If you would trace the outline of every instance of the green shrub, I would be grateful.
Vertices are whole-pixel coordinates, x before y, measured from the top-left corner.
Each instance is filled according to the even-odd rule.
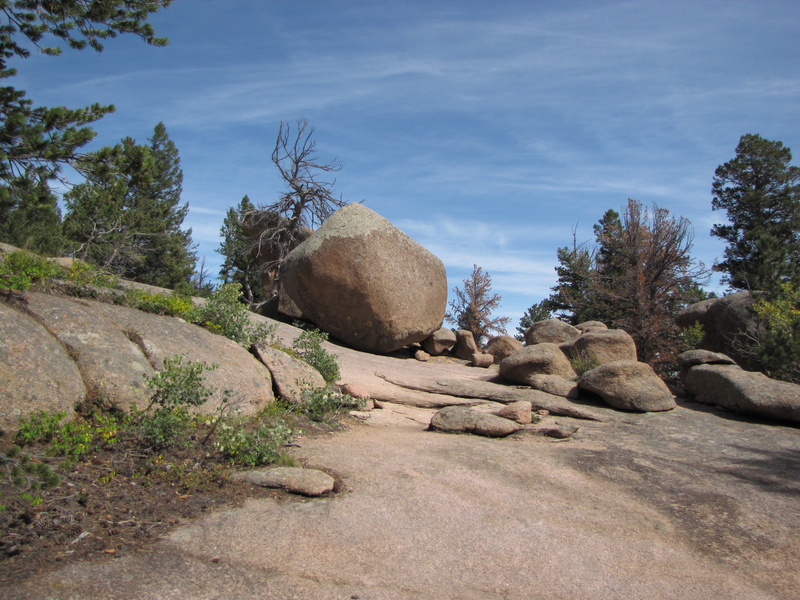
[[[15,251],[8,254],[0,253],[0,287],[17,291],[25,291],[35,285],[56,277],[61,273],[61,268],[56,264],[36,255],[23,251]]]
[[[694,324],[683,329],[682,333],[685,349],[690,350],[701,348],[705,340],[705,334],[703,326],[698,320]]]
[[[600,362],[595,354],[590,354],[584,350],[583,350],[573,355],[570,362],[574,371],[579,377],[588,372],[600,366]]]
[[[255,344],[264,344],[269,345],[274,341],[276,325],[261,324],[255,327],[250,321],[248,308],[239,299],[242,295],[240,284],[231,283],[220,286],[202,306],[197,306],[187,314],[186,319],[232,340],[245,347]]]
[[[247,431],[247,422],[235,417],[224,418],[217,429],[215,446],[219,452],[233,464],[249,465],[253,466],[272,463],[282,459],[280,449],[286,444],[291,442],[293,438],[293,432],[284,421],[279,419],[271,422],[260,420],[252,431]]]
[[[756,351],[764,373],[771,377],[794,383],[800,383],[800,290],[795,290],[793,283],[783,283],[777,292],[768,297],[762,297],[752,306],[761,319],[766,319],[768,325],[767,332],[761,337]]]
[[[89,422],[77,418],[63,425],[58,434],[54,439],[49,448],[47,453],[54,456],[78,457],[94,450],[94,436],[95,430]]]
[[[303,331],[292,343],[292,348],[298,357],[305,362],[319,371],[326,383],[331,384],[336,382],[340,377],[340,372],[338,363],[335,356],[324,349],[321,344],[328,340],[328,334],[317,330],[311,331]]]
[[[342,410],[346,409],[355,410],[363,410],[365,403],[363,399],[354,398],[341,392],[330,386],[322,389],[306,390],[303,392],[302,399],[300,404],[304,413],[313,421],[323,421],[337,414]]]
[[[18,431],[15,436],[14,441],[21,446],[32,443],[47,444],[60,432],[60,422],[66,417],[66,412],[62,411],[54,414],[42,410],[34,413],[27,417],[21,417]]]
[[[186,436],[192,428],[192,419],[188,412],[188,406],[198,406],[206,402],[216,390],[204,384],[204,371],[211,371],[217,368],[216,364],[209,365],[203,362],[184,361],[184,356],[176,356],[164,358],[162,371],[157,372],[151,377],[144,375],[146,384],[153,391],[149,406],[143,411],[138,411],[134,408],[129,427],[147,443],[157,448],[185,442]],[[148,412],[154,405],[158,406],[152,413]]]
[[[153,293],[143,290],[135,288],[126,290],[124,298],[124,303],[139,310],[155,314],[159,314],[180,317],[184,317],[194,309],[194,304],[189,298],[175,294],[169,294]]]

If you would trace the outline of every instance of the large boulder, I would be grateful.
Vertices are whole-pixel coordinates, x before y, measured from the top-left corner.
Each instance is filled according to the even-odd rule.
[[[458,330],[456,333],[456,343],[453,349],[453,353],[455,356],[464,360],[471,360],[473,355],[480,352],[474,339],[472,332],[467,330]]]
[[[719,405],[734,411],[754,415],[795,422],[800,422],[800,385],[774,380],[761,373],[745,371],[736,365],[712,364],[700,364],[689,369],[684,378],[684,385],[697,401],[702,403]]]
[[[524,348],[524,345],[518,340],[510,336],[503,335],[493,337],[488,341],[485,352],[492,355],[494,359],[494,363],[499,363],[512,354]]]
[[[588,358],[595,357],[599,365],[622,360],[637,361],[637,354],[635,343],[630,335],[622,330],[597,330],[583,334],[572,341],[559,345],[563,352],[572,358],[581,357]]]
[[[750,292],[740,292],[719,298],[713,298],[689,306],[676,315],[676,323],[684,329],[698,323],[702,324],[704,336],[702,345],[704,349],[724,354],[733,359],[745,369],[757,370],[759,366],[752,351],[753,341],[766,333],[767,323],[758,317],[752,307],[756,300]]]
[[[307,240],[294,249],[287,259],[282,275],[286,291],[305,315],[322,329],[357,349],[377,353],[388,353],[414,342],[420,342],[441,327],[447,303],[447,284],[445,268],[440,260],[376,213],[360,204],[350,204],[337,211]]]
[[[580,379],[578,384],[581,389],[597,394],[610,406],[621,409],[640,412],[651,412],[671,410],[676,406],[673,396],[668,388],[648,364],[629,360],[622,360],[604,364],[584,374]]]
[[[527,345],[531,345],[545,343],[553,343],[558,344],[570,341],[578,337],[581,333],[581,331],[569,324],[559,319],[554,318],[535,323],[524,332],[525,341]]]
[[[455,433],[471,433],[491,437],[504,437],[521,429],[521,425],[514,421],[491,414],[478,411],[463,406],[450,406],[441,409],[431,418],[430,429]]]
[[[457,340],[455,332],[451,329],[443,327],[432,333],[429,337],[422,341],[422,348],[429,354],[433,356],[438,356],[455,345]]]
[[[684,381],[686,376],[691,368],[702,364],[735,365],[736,363],[733,359],[723,354],[701,349],[694,349],[680,354],[677,358],[678,365],[680,368],[679,376],[682,382]]]
[[[77,366],[60,342],[49,333],[47,329],[26,314],[0,303],[0,429],[17,429],[20,417],[27,417],[38,411],[59,412],[63,411],[70,415],[74,406],[86,398],[86,389]]]
[[[530,385],[530,377],[536,375],[556,375],[566,379],[578,379],[569,361],[556,344],[550,343],[540,343],[535,345],[527,346],[502,360],[499,365],[501,376],[509,382],[526,385]]]

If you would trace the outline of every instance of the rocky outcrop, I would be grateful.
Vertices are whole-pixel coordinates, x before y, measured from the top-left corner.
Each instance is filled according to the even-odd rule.
[[[441,409],[431,418],[430,429],[455,433],[471,433],[491,437],[504,437],[521,429],[521,425],[512,420],[460,406],[449,406]]]
[[[674,398],[664,382],[658,377],[650,366],[645,363],[624,360],[604,364],[584,374],[578,382],[580,389],[597,394],[608,404],[615,408],[640,412],[650,412],[670,410],[676,407]]]
[[[455,356],[464,360],[471,360],[473,355],[479,351],[472,332],[465,330],[458,330],[456,333],[456,343],[453,349],[453,353]]]
[[[575,380],[577,377],[569,361],[556,344],[552,343],[540,343],[527,346],[502,360],[499,365],[501,376],[509,382],[526,385],[530,385],[530,377],[536,375],[556,375],[562,378]]]
[[[445,270],[441,261],[378,214],[359,204],[351,204],[335,212],[311,237],[291,252],[284,266],[283,279],[286,290],[304,314],[322,329],[357,349],[378,353],[388,353],[414,342],[420,342],[441,327],[447,302],[447,283]]]
[[[740,292],[719,298],[713,298],[691,305],[676,315],[676,323],[684,329],[697,323],[702,325],[704,334],[703,349],[724,354],[735,360],[742,368],[755,370],[759,367],[752,352],[747,350],[753,348],[753,340],[766,333],[766,323],[759,319],[752,307],[755,301],[750,292]]]
[[[310,389],[317,389],[326,387],[326,383],[321,374],[314,368],[305,362],[296,358],[278,349],[263,345],[258,345],[253,348],[254,355],[270,370],[275,388],[281,397],[292,402],[298,403],[302,401],[303,391]]]
[[[525,341],[528,346],[536,344],[547,343],[551,343],[558,344],[571,341],[580,335],[581,331],[566,322],[554,318],[535,323],[524,332]]]
[[[570,357],[595,357],[600,365],[621,360],[632,361],[637,361],[637,354],[634,341],[628,333],[622,330],[598,330],[582,334],[572,341],[561,345],[561,349]]]
[[[224,390],[232,388],[235,392],[231,400],[244,415],[255,414],[274,400],[270,372],[246,350],[230,340],[176,318],[154,315],[128,308],[85,299],[75,299],[40,293],[28,292],[26,311],[35,317],[46,332],[65,348],[77,367],[89,396],[113,403],[126,411],[134,403],[142,409],[149,401],[151,391],[146,387],[143,375],[150,376],[163,368],[164,357],[182,354],[186,360],[217,365],[217,369],[204,373],[206,384],[217,389],[217,393],[197,410],[203,412],[214,412],[222,400]]]
[[[760,373],[745,371],[737,365],[715,364],[699,364],[688,369],[683,379],[686,388],[698,402],[722,406],[736,412],[789,421],[800,422],[800,386],[791,383],[774,380]]]
[[[454,346],[457,340],[455,332],[451,329],[443,327],[432,333],[429,337],[422,341],[422,347],[426,352],[432,356],[436,356],[440,355]]]
[[[492,355],[495,363],[499,363],[512,354],[524,348],[523,343],[510,336],[502,335],[493,337],[488,341],[485,352]]]
[[[45,328],[27,314],[0,303],[0,429],[17,429],[19,419],[39,410],[71,413],[74,405],[86,399],[86,389],[77,366],[65,349]]]
[[[677,361],[680,368],[679,377],[683,383],[686,376],[692,367],[703,364],[732,365],[737,364],[734,360],[723,354],[700,349],[696,349],[685,352],[678,356]]]

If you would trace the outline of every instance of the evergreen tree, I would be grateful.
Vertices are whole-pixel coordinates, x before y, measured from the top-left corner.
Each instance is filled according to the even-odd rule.
[[[94,138],[95,133],[88,125],[114,110],[113,106],[101,106],[97,104],[81,109],[34,107],[23,91],[10,86],[0,86],[0,182],[0,206],[9,206],[28,194],[32,185],[42,191],[32,180],[44,182],[58,178],[62,165],[69,164],[81,171],[90,161],[78,151]],[[98,52],[103,50],[103,41],[122,33],[133,33],[151,45],[162,46],[169,42],[164,38],[157,38],[148,20],[149,15],[170,4],[172,0],[50,0],[46,2],[27,0],[0,0],[0,9],[5,17],[5,23],[0,26],[0,80],[13,77],[17,71],[7,65],[10,58],[28,58],[31,52],[23,45],[27,41],[47,55],[56,56],[61,53],[61,47],[40,45],[46,35],[51,35],[66,43],[70,48],[81,50],[88,45]],[[35,222],[17,222],[24,229],[37,226]],[[59,215],[55,211],[45,219],[50,222]],[[16,218],[32,213],[21,211]]]
[[[743,135],[736,149],[736,158],[716,168],[712,189],[712,210],[725,210],[729,224],[714,224],[711,234],[728,242],[723,261],[715,264],[714,269],[725,274],[724,280],[734,289],[744,290],[748,289],[772,292],[778,289],[782,283],[799,280],[800,271],[800,168],[790,165],[792,158],[791,151],[781,143],[764,139],[757,135]]]
[[[125,138],[118,146],[102,148],[96,155],[96,165],[89,180],[72,188],[65,196],[68,212],[64,224],[65,233],[79,245],[76,256],[107,268],[124,277],[146,283],[172,288],[188,286],[194,269],[195,256],[192,250],[191,230],[184,231],[180,229],[189,206],[179,204],[182,178],[177,150],[167,136],[163,124],[158,124],[149,146],[139,145],[131,138]]]
[[[4,186],[0,192],[0,240],[15,246],[24,248],[45,256],[60,256],[64,250],[66,242],[61,231],[61,212],[57,204],[57,199],[45,181],[39,179],[34,175],[17,178],[14,186]]]
[[[241,222],[243,215],[251,213],[256,209],[246,194],[236,208],[230,207],[220,230],[222,241],[217,250],[225,259],[220,270],[219,276],[223,283],[239,283],[242,287],[244,299],[252,305],[263,302],[265,298],[258,271],[256,261],[251,252],[252,243],[244,234]]]

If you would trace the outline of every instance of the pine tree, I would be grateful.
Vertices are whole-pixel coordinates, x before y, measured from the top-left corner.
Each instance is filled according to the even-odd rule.
[[[104,148],[95,154],[96,164],[90,180],[76,186],[65,195],[68,211],[64,223],[65,234],[78,244],[77,257],[109,269],[126,278],[170,288],[188,288],[196,259],[192,249],[191,230],[184,231],[180,228],[189,206],[179,204],[182,178],[177,150],[166,134],[163,124],[158,124],[149,145],[139,145],[131,138],[126,138],[117,146]]]
[[[264,302],[264,294],[258,273],[256,259],[252,256],[251,247],[252,243],[244,234],[241,223],[243,215],[251,213],[256,209],[246,194],[236,208],[230,207],[220,230],[222,242],[216,251],[225,258],[220,270],[219,276],[223,283],[238,283],[242,286],[243,298],[252,305]]]
[[[61,212],[57,204],[57,199],[45,181],[33,175],[18,178],[13,186],[4,186],[0,188],[0,240],[45,256],[60,256],[65,249],[66,242],[61,231]]]
[[[728,242],[723,261],[715,264],[714,269],[725,274],[724,280],[734,289],[745,290],[750,289],[771,292],[778,290],[783,282],[797,281],[800,272],[800,168],[790,165],[792,158],[791,151],[781,143],[763,139],[758,135],[748,134],[742,136],[736,150],[736,158],[716,168],[712,189],[712,210],[726,210],[729,224],[714,224],[711,234]]]
[[[26,196],[34,180],[45,182],[59,178],[62,166],[68,164],[82,171],[92,160],[78,151],[96,136],[89,124],[114,111],[113,105],[103,106],[97,104],[81,109],[34,107],[23,91],[10,86],[0,86],[0,181],[4,182],[0,194],[0,205],[8,206],[13,198]],[[10,58],[28,58],[31,52],[22,44],[30,42],[46,55],[56,56],[61,53],[61,47],[40,45],[46,35],[54,36],[74,49],[80,50],[88,46],[99,52],[103,50],[103,41],[122,33],[133,33],[151,45],[162,46],[169,42],[164,38],[157,38],[148,20],[149,15],[170,4],[171,0],[51,0],[47,2],[34,2],[30,0],[0,0],[0,9],[7,19],[0,27],[0,80],[13,77],[17,71],[7,65]],[[24,229],[37,226],[35,222],[18,223]],[[45,219],[50,222],[58,215],[55,211]]]

